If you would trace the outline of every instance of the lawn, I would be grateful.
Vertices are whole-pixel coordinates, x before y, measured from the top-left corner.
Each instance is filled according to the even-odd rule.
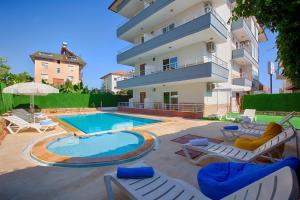
[[[286,116],[279,116],[267,115],[257,114],[256,117],[257,122],[267,122],[265,123],[272,122],[278,122]],[[300,117],[293,117],[290,121],[290,122],[296,129],[300,129]],[[228,117],[239,117],[240,114],[234,113],[230,113],[232,114],[228,114]]]

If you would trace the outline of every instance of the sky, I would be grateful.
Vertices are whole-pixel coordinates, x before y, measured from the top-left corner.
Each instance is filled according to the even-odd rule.
[[[125,19],[121,16],[107,9],[113,0],[0,0],[0,56],[4,56],[8,59],[8,63],[12,68],[12,73],[18,73],[26,71],[33,75],[34,65],[29,56],[36,51],[42,51],[55,53],[59,53],[61,45],[63,41],[67,42],[70,49],[85,60],[87,64],[83,70],[84,83],[90,88],[101,87],[100,77],[112,71],[129,71],[132,67],[117,64],[116,59],[117,51],[128,45],[128,43],[117,38],[116,35],[116,30],[119,25],[123,23]],[[275,62],[276,58],[276,52],[275,39],[276,35],[266,30],[268,41],[260,44],[259,56],[260,72],[260,81],[269,87],[269,76],[267,73],[267,64],[269,60]],[[277,93],[282,84],[273,76],[273,91]]]

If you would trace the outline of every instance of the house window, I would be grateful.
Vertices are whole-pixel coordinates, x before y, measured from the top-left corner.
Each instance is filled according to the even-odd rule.
[[[73,72],[74,70],[74,66],[70,65],[68,66],[69,72]]]
[[[140,67],[140,76],[144,76],[145,74],[145,64],[141,64]]]
[[[167,26],[162,29],[163,33],[166,33],[174,29],[175,28],[175,24],[173,23]]]
[[[171,57],[173,58],[164,59],[163,62],[163,71],[166,71],[172,69],[177,69],[177,57]]]
[[[41,79],[45,81],[49,80],[48,79],[48,74],[41,74]]]
[[[43,69],[47,69],[48,67],[48,63],[46,62],[42,62],[41,65]]]
[[[57,68],[56,71],[58,75],[60,72],[60,68]]]
[[[117,78],[114,78],[114,81],[117,81]]]

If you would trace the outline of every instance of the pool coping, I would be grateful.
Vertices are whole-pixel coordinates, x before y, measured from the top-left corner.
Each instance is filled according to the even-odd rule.
[[[134,151],[126,153],[121,155],[116,156],[112,156],[94,157],[96,158],[88,157],[78,157],[64,156],[56,154],[51,152],[47,149],[47,145],[57,139],[70,136],[70,134],[62,134],[49,137],[45,139],[34,144],[30,151],[30,156],[34,159],[38,161],[49,165],[60,166],[88,166],[111,165],[139,158],[147,153],[152,150],[155,144],[155,137],[146,131],[142,130],[134,130],[134,129],[130,131],[140,134],[144,139],[144,144],[140,147]]]
[[[154,125],[155,124],[159,124],[167,122],[169,122],[172,120],[159,119],[155,119],[147,117],[140,117],[134,116],[134,117],[147,119],[152,120],[157,120],[160,122],[157,122],[149,124],[141,125],[132,127],[124,128],[109,130],[102,131],[91,133],[85,133],[79,129],[66,122],[65,122],[58,117],[63,115],[56,115],[54,116],[49,116],[49,117],[52,121],[56,122],[64,129],[68,132],[70,132],[74,134],[74,136],[79,137],[87,137],[104,133],[109,132],[117,132],[126,130],[130,130],[128,131],[138,128],[145,128],[148,126]],[[94,113],[86,113],[81,115],[85,115],[101,113],[111,113],[119,115],[128,116],[133,116],[129,114],[122,114],[114,112],[96,112]],[[79,114],[71,114],[67,116],[77,115]]]

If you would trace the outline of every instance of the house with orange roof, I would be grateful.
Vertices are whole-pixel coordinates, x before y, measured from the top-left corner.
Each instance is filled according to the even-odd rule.
[[[112,72],[105,75],[100,78],[103,82],[103,89],[106,91],[116,93],[121,90],[117,88],[117,82],[120,81],[128,79],[130,77],[130,73],[128,72],[119,71],[117,72]]]
[[[81,58],[67,48],[67,43],[63,42],[60,53],[59,54],[55,53],[44,52],[38,51],[30,55],[31,58],[34,63],[34,78],[35,82],[40,82],[44,81],[50,84],[59,85],[63,84],[68,80],[72,82],[73,84],[77,84],[82,81],[82,75],[81,71],[86,64]]]

